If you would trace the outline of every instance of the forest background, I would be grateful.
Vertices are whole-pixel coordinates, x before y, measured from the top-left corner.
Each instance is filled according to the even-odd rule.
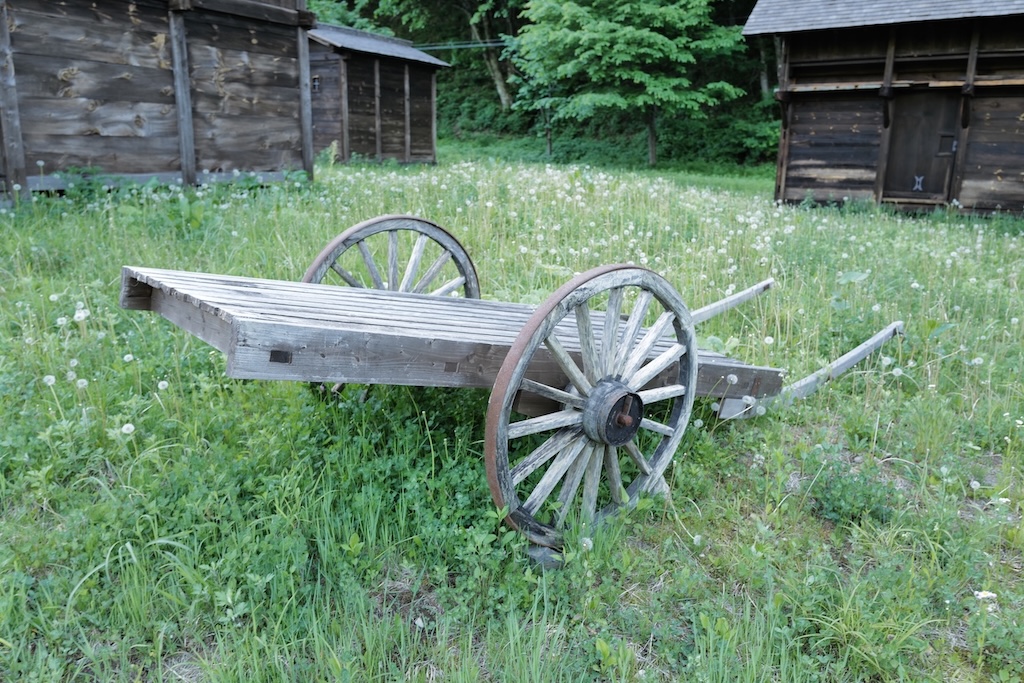
[[[775,80],[775,47],[769,38],[744,39],[740,32],[756,0],[646,0],[623,2],[616,0],[346,0],[310,0],[309,5],[322,23],[337,24],[403,38],[452,65],[438,73],[438,136],[493,144],[511,138],[516,142],[501,155],[527,160],[582,161],[630,166],[667,162],[689,166],[758,165],[774,158],[779,127],[771,90]]]

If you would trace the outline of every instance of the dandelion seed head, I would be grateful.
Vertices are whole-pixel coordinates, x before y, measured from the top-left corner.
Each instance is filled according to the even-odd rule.
[[[774,337],[770,336],[765,336],[764,341],[765,345],[770,345],[774,344]]]
[[[61,327],[65,326],[68,322],[68,318],[64,316],[62,316],[57,318],[56,322],[57,326]]]
[[[130,435],[135,431],[135,426],[130,422],[125,424],[121,427],[121,431],[123,434]]]
[[[166,390],[169,386],[169,384],[166,380],[162,380],[158,382],[157,386],[158,390],[162,391]]]
[[[77,377],[76,371],[70,370],[65,375],[67,380],[70,381],[74,381]]]
[[[976,480],[972,480],[969,485],[972,490],[974,491],[978,491],[981,487],[981,486],[980,482]]]
[[[82,322],[87,319],[91,315],[88,309],[83,308],[76,311],[72,319],[76,322]]]
[[[47,386],[53,386],[56,381],[55,375],[45,375],[42,379],[43,383]]]
[[[78,389],[84,389],[88,386],[89,382],[86,378],[80,378],[76,381],[76,385]]]
[[[133,354],[129,353],[123,356],[123,361],[127,363],[131,362],[135,359],[134,358]]]
[[[730,385],[734,385],[738,383],[738,377],[734,374],[730,374],[726,376],[726,382]]]
[[[54,293],[49,295],[49,299],[51,302],[55,302],[59,300],[59,294]]]
[[[904,372],[901,368],[897,367],[895,367],[892,371],[892,375],[897,378],[903,376]]]

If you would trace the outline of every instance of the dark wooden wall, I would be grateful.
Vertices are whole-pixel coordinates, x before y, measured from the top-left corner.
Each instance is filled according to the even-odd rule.
[[[153,177],[197,182],[197,174],[244,171],[275,173],[299,168],[312,173],[312,145],[306,77],[308,69],[304,23],[311,22],[303,0],[277,0],[267,3],[236,0],[66,0],[0,0],[0,16],[7,31],[0,30],[0,56],[4,68],[0,82],[0,132],[4,141],[3,178],[9,191],[16,185],[38,189],[59,188],[63,181],[53,173],[70,169],[94,169],[105,174],[130,178]]]
[[[968,210],[1024,210],[1024,40],[1024,17],[1007,17],[996,20],[975,20],[803,33],[784,36],[781,41],[779,98],[784,116],[777,175],[777,197],[787,201],[861,199],[888,202],[911,207],[958,203]]]
[[[318,91],[313,93],[314,145],[318,152],[336,143],[340,160],[347,161],[354,157],[396,160],[402,162],[436,162],[435,121],[435,69],[409,62],[360,53],[330,54],[315,45],[311,49],[311,75],[319,84]]]

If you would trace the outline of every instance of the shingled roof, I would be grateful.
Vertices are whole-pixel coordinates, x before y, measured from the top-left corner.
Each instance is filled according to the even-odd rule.
[[[308,32],[309,37],[322,44],[357,52],[423,63],[440,67],[450,66],[446,63],[413,47],[411,42],[345,27],[319,23]]]
[[[900,0],[896,2],[889,0],[758,0],[744,27],[743,35],[777,34],[816,30],[876,26],[980,17],[995,17],[1024,14],[1024,0]]]

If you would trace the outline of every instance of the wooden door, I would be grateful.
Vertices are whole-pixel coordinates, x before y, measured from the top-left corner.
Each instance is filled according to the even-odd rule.
[[[958,140],[959,127],[957,123],[960,100],[959,92],[913,92],[899,95],[895,101],[883,192],[883,199],[906,200],[923,203],[944,203],[948,201]]]

